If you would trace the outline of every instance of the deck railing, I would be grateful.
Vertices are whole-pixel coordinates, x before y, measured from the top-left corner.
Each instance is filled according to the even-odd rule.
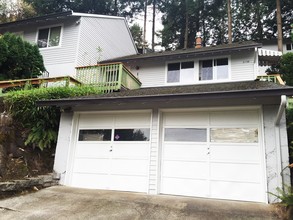
[[[110,63],[108,64],[100,64],[91,66],[77,67],[76,70],[76,79],[84,84],[94,85],[101,89],[102,92],[109,92],[118,91],[122,89],[137,89],[141,87],[141,82],[121,63]]]
[[[269,75],[261,75],[257,77],[258,80],[263,81],[267,81],[277,83],[283,85],[285,85],[285,83],[282,79],[280,75],[281,74],[271,74]]]

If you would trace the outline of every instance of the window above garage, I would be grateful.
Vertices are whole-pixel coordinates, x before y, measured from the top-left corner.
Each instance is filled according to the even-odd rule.
[[[194,61],[190,61],[186,62],[170,63],[169,63],[167,67],[167,83],[186,84],[191,83],[189,82],[194,82],[195,78],[195,72],[194,65]]]
[[[201,60],[199,63],[199,81],[214,80],[224,80],[229,78],[229,65],[228,58],[218,58],[220,59],[215,59]]]

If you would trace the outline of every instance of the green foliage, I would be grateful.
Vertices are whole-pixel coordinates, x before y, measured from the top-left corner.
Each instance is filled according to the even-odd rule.
[[[0,80],[9,80],[18,79],[33,78],[39,76],[45,69],[43,62],[43,59],[41,55],[37,46],[23,40],[19,37],[10,33],[6,33],[0,37],[0,51],[1,49],[0,57]]]
[[[137,23],[134,23],[130,28],[131,33],[136,46],[139,49],[141,49],[143,45],[143,41],[142,37],[143,33],[142,27]]]
[[[284,189],[279,188],[279,187],[276,189],[278,194],[270,193],[271,194],[278,198],[279,199],[280,199],[282,204],[286,206],[293,206],[293,196],[292,187],[290,186],[285,186]]]
[[[49,148],[56,144],[59,124],[60,114],[60,108],[53,106],[52,107],[46,106],[37,106],[36,102],[40,100],[47,100],[54,99],[67,98],[81,96],[85,96],[93,94],[99,94],[100,92],[96,87],[86,86],[81,86],[77,87],[55,87],[26,90],[16,91],[7,93],[4,97],[4,101],[5,107],[9,113],[10,113],[14,120],[20,123],[26,131],[26,139],[25,144],[41,148],[39,149]]]
[[[285,80],[286,82],[286,84],[292,86],[293,86],[293,53],[287,53],[283,55],[282,56],[280,62],[280,73],[282,74],[284,82]]]
[[[133,17],[134,14],[140,12],[143,8],[143,4],[144,0],[101,0],[97,1],[89,0],[70,0],[72,1],[64,0],[23,0],[27,3],[33,6],[38,15],[43,15],[53,13],[66,11],[71,10],[78,12],[87,13],[101,14],[106,15],[113,15],[128,16]]]

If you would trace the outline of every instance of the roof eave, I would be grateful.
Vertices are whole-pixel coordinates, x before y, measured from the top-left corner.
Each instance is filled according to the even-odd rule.
[[[248,90],[234,91],[223,91],[203,93],[183,94],[165,94],[142,96],[132,96],[110,97],[100,97],[84,98],[68,99],[52,100],[48,100],[38,101],[37,104],[39,106],[60,106],[58,107],[70,106],[91,105],[98,104],[104,102],[112,102],[119,101],[123,102],[144,101],[151,101],[155,102],[165,100],[163,101],[170,100],[180,98],[180,100],[191,100],[212,99],[216,99],[239,98],[247,98],[268,97],[279,96],[283,95],[292,96],[293,94],[293,88],[283,88],[281,89],[272,89],[252,90],[246,91]]]

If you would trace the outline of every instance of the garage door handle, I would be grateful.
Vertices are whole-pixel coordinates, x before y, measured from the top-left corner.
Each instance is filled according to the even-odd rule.
[[[112,146],[111,146],[109,151],[112,152],[113,148],[112,150]]]

